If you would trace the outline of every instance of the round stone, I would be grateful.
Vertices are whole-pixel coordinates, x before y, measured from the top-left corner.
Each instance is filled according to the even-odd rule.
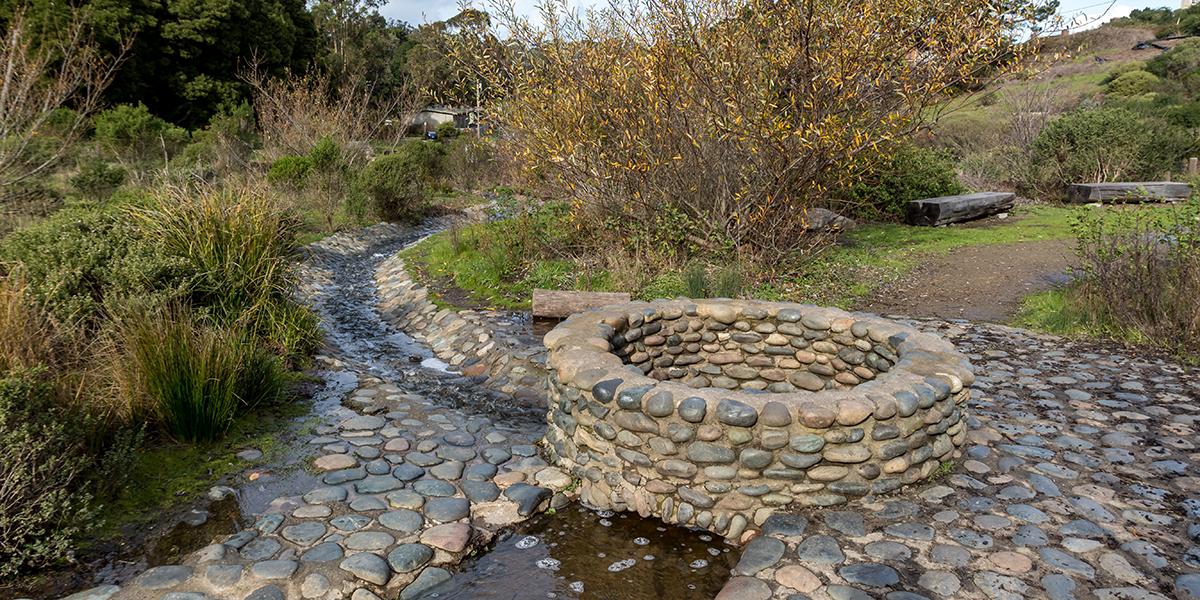
[[[415,570],[423,566],[433,558],[434,552],[430,547],[423,544],[400,544],[387,555],[387,562],[396,573],[407,573]]]

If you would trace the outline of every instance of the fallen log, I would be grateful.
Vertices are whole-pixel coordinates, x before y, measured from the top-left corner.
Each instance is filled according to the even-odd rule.
[[[1015,193],[981,192],[971,194],[941,197],[912,201],[907,206],[906,221],[913,225],[936,226],[965,221],[1011,210],[1015,200]]]
[[[1104,183],[1071,184],[1068,190],[1068,201],[1079,204],[1097,202],[1121,203],[1148,202],[1172,202],[1186,200],[1191,194],[1191,187],[1188,183],[1178,182],[1114,182]]]
[[[532,313],[534,317],[555,318],[565,318],[575,313],[594,308],[615,304],[631,302],[631,297],[629,293],[606,292],[562,291],[556,290],[534,289],[532,296]]]

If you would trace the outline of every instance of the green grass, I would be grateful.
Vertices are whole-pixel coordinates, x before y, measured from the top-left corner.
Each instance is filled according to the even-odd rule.
[[[527,309],[533,288],[627,291],[637,298],[647,299],[694,295],[698,288],[713,296],[729,296],[744,293],[761,299],[815,302],[849,308],[882,285],[903,275],[918,265],[921,258],[976,244],[999,244],[1071,238],[1071,217],[1086,208],[1040,206],[1016,209],[1011,220],[990,227],[917,227],[888,223],[863,225],[847,234],[841,243],[801,263],[771,267],[769,277],[755,278],[733,266],[719,266],[705,275],[695,264],[650,276],[635,290],[617,290],[610,273],[601,270],[583,272],[570,259],[538,260],[526,265],[520,258],[508,255],[503,246],[488,242],[496,231],[507,226],[505,222],[478,224],[434,235],[403,253],[414,275],[427,283],[449,284],[463,292],[473,305],[513,309]],[[434,285],[433,302],[442,307],[466,305],[462,299],[436,294],[438,285]]]
[[[914,227],[893,223],[863,225],[847,234],[838,245],[826,250],[799,267],[794,278],[784,284],[783,296],[808,302],[851,308],[885,284],[897,280],[918,266],[923,258],[945,254],[957,248],[974,245],[1008,244],[1053,239],[1070,239],[1072,218],[1087,207],[1034,206],[1015,209],[1008,221],[985,227]]]

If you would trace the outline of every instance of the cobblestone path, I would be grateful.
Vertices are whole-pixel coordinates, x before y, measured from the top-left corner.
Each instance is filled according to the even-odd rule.
[[[744,546],[735,574],[718,597],[722,600],[1025,598],[1123,600],[1200,598],[1200,483],[1197,461],[1200,372],[1170,359],[991,325],[929,320],[911,323],[946,337],[971,358],[976,370],[964,456],[933,479],[888,495],[830,509],[813,508],[775,514],[766,521],[763,534]],[[329,369],[356,377],[359,384],[310,439],[320,484],[302,494],[277,498],[254,526],[196,552],[179,565],[152,568],[120,588],[105,586],[75,595],[70,600],[335,599],[413,598],[452,576],[452,566],[504,528],[552,505],[568,503],[571,478],[538,457],[542,416],[522,411],[466,377],[416,367],[428,355],[382,323],[374,309],[373,266],[416,236],[387,228],[331,238],[317,247],[306,269],[305,293],[330,325],[331,350],[322,360]],[[602,590],[594,598],[620,598],[619,590]]]

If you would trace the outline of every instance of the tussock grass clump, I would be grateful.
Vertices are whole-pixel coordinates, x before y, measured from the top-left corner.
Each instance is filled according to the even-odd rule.
[[[282,389],[284,374],[278,359],[261,350],[244,331],[206,326],[197,322],[186,309],[174,308],[154,313],[128,317],[117,326],[122,361],[121,381],[128,395],[141,401],[136,403],[139,420],[159,421],[167,433],[176,440],[192,442],[216,439],[230,427],[240,410],[276,399]]]
[[[311,352],[321,340],[315,316],[295,302],[290,295],[295,282],[292,266],[299,222],[290,211],[280,205],[265,187],[243,186],[166,187],[150,207],[134,209],[133,213],[147,234],[158,243],[164,252],[182,259],[194,275],[190,288],[191,304],[200,314],[219,326],[244,328],[280,352],[291,362]]]

